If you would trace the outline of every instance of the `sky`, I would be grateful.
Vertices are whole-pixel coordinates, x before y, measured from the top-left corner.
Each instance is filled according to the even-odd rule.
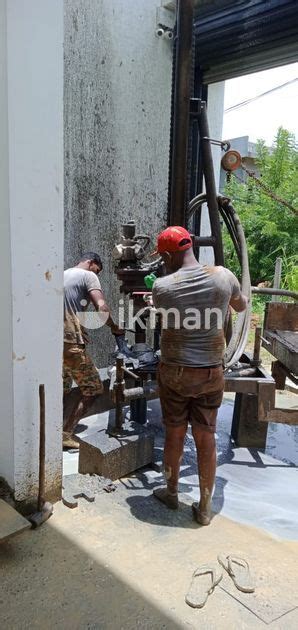
[[[236,110],[224,113],[223,130],[222,138],[226,139],[247,135],[252,142],[260,138],[264,139],[268,146],[272,145],[278,127],[282,126],[295,134],[298,141],[298,80],[293,83],[246,105]],[[230,107],[298,77],[298,63],[293,64],[225,81],[225,93],[224,110]]]

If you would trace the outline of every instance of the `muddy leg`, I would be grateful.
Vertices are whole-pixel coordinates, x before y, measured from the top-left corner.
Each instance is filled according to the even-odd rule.
[[[63,427],[64,431],[68,432],[73,433],[76,427],[80,420],[85,414],[89,408],[90,408],[97,396],[81,396],[81,398],[76,405],[74,409],[68,417]]]
[[[183,452],[184,441],[187,428],[187,424],[178,427],[166,426],[166,434],[164,452],[164,469],[167,486],[166,488],[158,488],[154,490],[154,496],[166,504],[170,509],[178,509],[178,487],[179,473]]]
[[[199,426],[194,423],[192,427],[192,431],[197,450],[198,462],[198,468],[200,491],[200,500],[199,504],[194,504],[193,509],[196,520],[202,525],[209,525],[211,518],[211,502],[215,479],[216,469],[216,446],[214,434],[201,429]]]

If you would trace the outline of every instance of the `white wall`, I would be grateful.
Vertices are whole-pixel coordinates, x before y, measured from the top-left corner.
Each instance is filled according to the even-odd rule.
[[[12,354],[12,298],[11,275],[10,228],[9,203],[8,156],[8,122],[7,99],[7,62],[6,31],[6,3],[1,0],[0,5],[0,140],[0,202],[1,206],[0,215],[0,266],[2,273],[0,285],[0,303],[1,307],[0,316],[0,398],[1,402],[0,421],[0,476],[4,476],[10,485],[14,485],[13,406]]]
[[[7,0],[7,60],[9,167],[9,196],[11,236],[13,318],[12,323],[13,355],[14,457],[13,484],[17,501],[22,501],[36,496],[38,483],[39,412],[38,385],[44,382],[46,393],[46,430],[47,488],[52,497],[58,495],[61,481],[62,384],[61,379],[63,313],[63,56],[63,4],[61,0],[41,1]],[[2,467],[4,475],[11,482],[11,465]],[[9,373],[11,359],[7,367]]]

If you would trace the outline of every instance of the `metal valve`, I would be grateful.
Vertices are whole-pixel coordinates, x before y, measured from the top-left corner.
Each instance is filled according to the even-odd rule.
[[[241,154],[237,151],[233,149],[226,151],[221,160],[221,164],[222,168],[226,171],[232,171],[236,170],[241,167],[242,159]]]
[[[151,240],[148,235],[139,234],[135,234],[136,227],[134,221],[129,221],[128,223],[123,225],[123,233],[120,239],[120,243],[116,244],[112,252],[113,258],[118,261],[130,262],[140,260],[145,256],[146,250]]]

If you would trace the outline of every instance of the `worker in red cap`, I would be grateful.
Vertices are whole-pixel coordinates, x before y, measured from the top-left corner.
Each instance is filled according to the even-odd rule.
[[[216,470],[216,451],[215,436],[217,412],[222,401],[224,388],[223,359],[225,345],[224,324],[230,305],[237,313],[246,309],[248,300],[241,292],[239,282],[232,272],[221,266],[206,267],[199,263],[194,255],[191,234],[181,226],[168,227],[158,235],[157,252],[161,255],[168,275],[157,279],[153,286],[153,304],[162,315],[161,358],[158,375],[159,392],[165,429],[164,464],[166,487],[154,489],[154,496],[171,509],[178,509],[178,487],[179,471],[187,428],[190,423],[197,451],[200,492],[200,500],[192,506],[195,519],[202,525],[209,525],[211,518],[211,502]]]

